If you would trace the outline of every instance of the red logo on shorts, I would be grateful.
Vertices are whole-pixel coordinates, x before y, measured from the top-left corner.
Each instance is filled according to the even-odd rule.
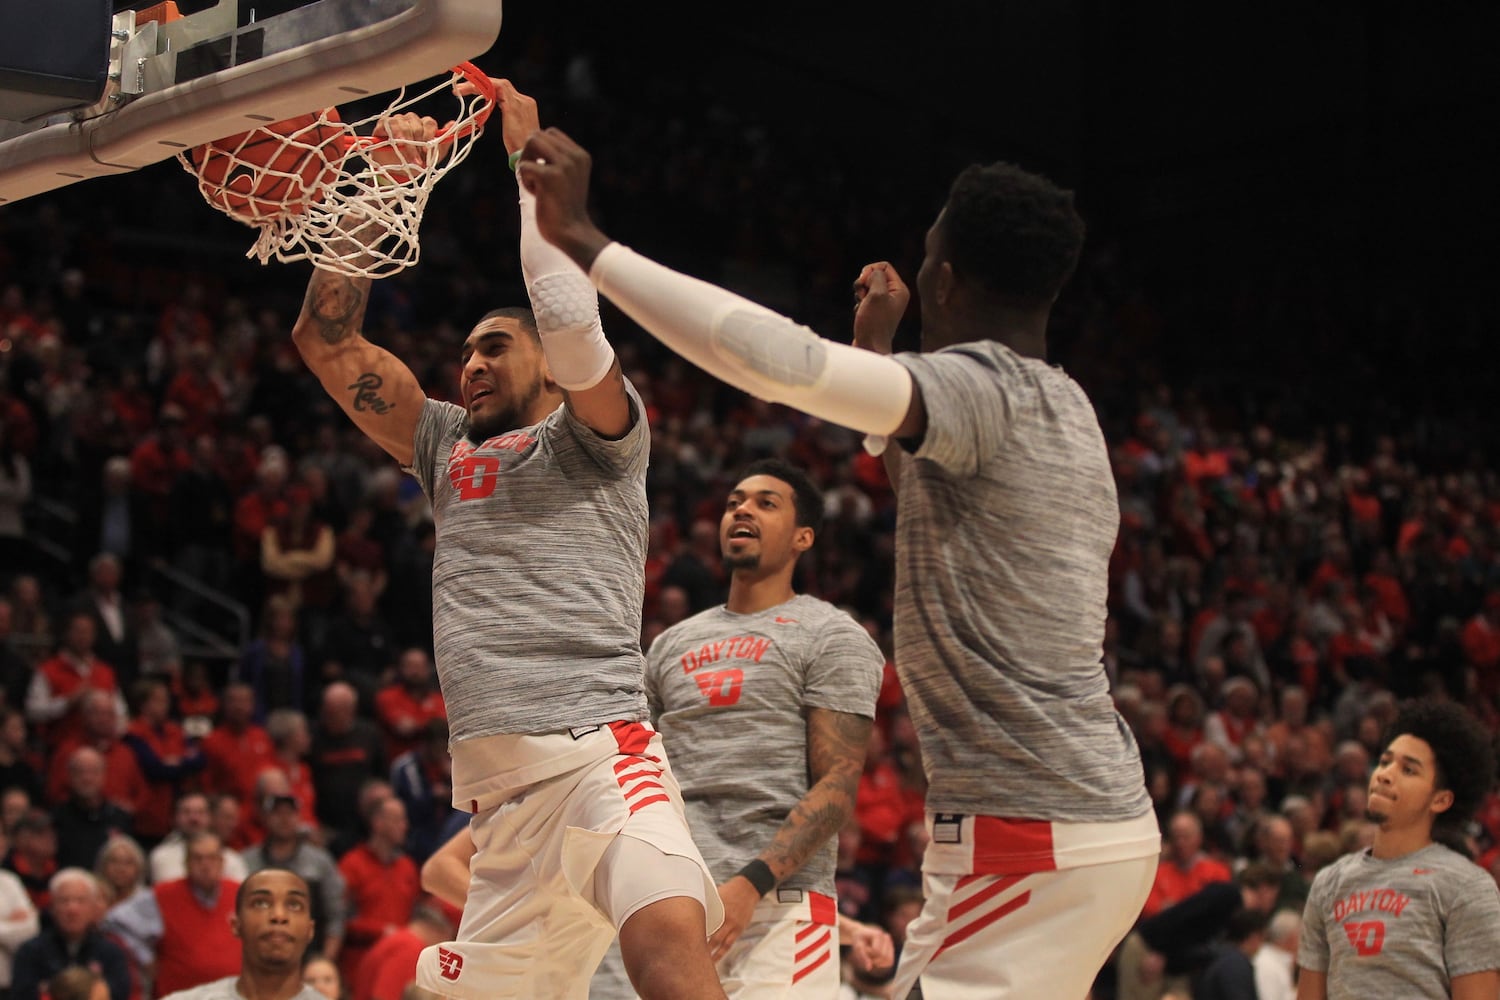
[[[440,968],[440,974],[445,980],[456,981],[460,976],[463,965],[463,958],[460,953],[439,947],[438,952],[438,960]]]

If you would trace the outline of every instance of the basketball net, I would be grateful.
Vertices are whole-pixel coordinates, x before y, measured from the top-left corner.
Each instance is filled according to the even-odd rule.
[[[293,121],[254,129],[232,143],[221,141],[177,154],[179,162],[198,180],[199,190],[212,207],[260,232],[247,255],[263,263],[309,260],[317,267],[369,278],[389,276],[417,263],[419,256],[418,228],[433,185],[468,156],[494,106],[496,94],[486,74],[465,62],[432,88],[412,95],[403,87],[381,113],[345,123],[333,108]],[[429,141],[376,137],[377,128],[389,117],[414,110],[419,103],[445,91],[457,102],[458,114]],[[452,88],[464,81],[474,84],[475,94],[460,97]]]

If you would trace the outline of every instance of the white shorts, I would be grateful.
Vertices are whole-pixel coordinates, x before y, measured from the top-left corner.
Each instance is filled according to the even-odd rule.
[[[1101,966],[1134,924],[1155,878],[1157,858],[1143,858],[1023,875],[958,875],[923,873],[925,903],[919,916],[909,925],[891,996],[904,1000],[919,978],[924,998],[936,1000],[1084,1000]]]
[[[720,980],[730,1000],[826,1000],[837,994],[840,976],[836,902],[830,896],[793,889],[775,891],[759,903],[748,926],[717,965]]]
[[[1135,923],[1155,879],[1161,838],[1153,813],[1129,820],[1103,823],[1066,823],[928,812],[926,819],[930,840],[923,860],[924,906],[908,928],[891,995],[904,1000],[920,979],[923,996],[930,1000],[1078,1000],[1088,995],[1099,969]]]
[[[699,886],[662,886],[666,894],[706,895],[706,938],[723,920],[715,884],[689,835],[680,793],[658,735],[642,722],[604,727],[588,738],[601,749],[593,763],[530,785],[497,804],[476,812],[469,827],[477,850],[471,862],[470,890],[456,940],[424,949],[417,963],[416,984],[439,994],[481,1000],[548,998],[582,1000],[587,996],[589,978],[616,932],[596,898],[596,869],[610,844],[620,835],[636,838],[665,854],[692,860],[702,880]]]
[[[830,896],[784,888],[761,900],[745,930],[716,968],[729,1000],[829,1000],[838,994],[840,974],[836,903]],[[626,974],[618,946],[610,949],[599,966],[591,985],[590,1000],[637,1000]]]

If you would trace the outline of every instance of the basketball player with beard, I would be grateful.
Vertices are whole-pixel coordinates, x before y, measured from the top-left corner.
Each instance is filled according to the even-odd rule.
[[[520,190],[522,266],[532,309],[497,309],[480,318],[462,346],[462,406],[428,399],[407,365],[360,334],[371,280],[315,269],[293,336],[303,359],[352,420],[418,479],[432,503],[437,534],[433,579],[435,660],[451,728],[453,805],[471,813],[470,835],[476,848],[466,909],[456,940],[425,950],[417,966],[418,985],[453,998],[583,998],[593,969],[618,931],[626,967],[638,991],[647,998],[723,998],[705,940],[722,920],[717,889],[688,833],[681,799],[659,736],[648,724],[639,635],[647,529],[645,482],[650,437],[640,397],[623,375],[599,322],[597,296],[585,276],[537,235],[533,199]],[[516,152],[538,125],[535,102],[498,80],[505,145]],[[393,140],[432,138],[437,123],[403,114],[384,125]]]

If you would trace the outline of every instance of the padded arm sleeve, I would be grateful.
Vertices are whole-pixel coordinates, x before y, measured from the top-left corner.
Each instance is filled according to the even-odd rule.
[[[605,338],[599,315],[597,293],[586,275],[564,254],[540,236],[535,221],[535,197],[520,185],[520,252],[523,273],[545,356],[554,381],[564,390],[579,391],[591,388],[607,375],[616,358],[614,352]]]
[[[596,286],[637,323],[684,358],[718,378],[764,400],[786,404],[814,416],[866,433],[889,434],[902,424],[912,397],[912,379],[904,367],[890,358],[824,339],[785,317],[716,286],[675,272],[614,242],[599,253],[589,274]]]

